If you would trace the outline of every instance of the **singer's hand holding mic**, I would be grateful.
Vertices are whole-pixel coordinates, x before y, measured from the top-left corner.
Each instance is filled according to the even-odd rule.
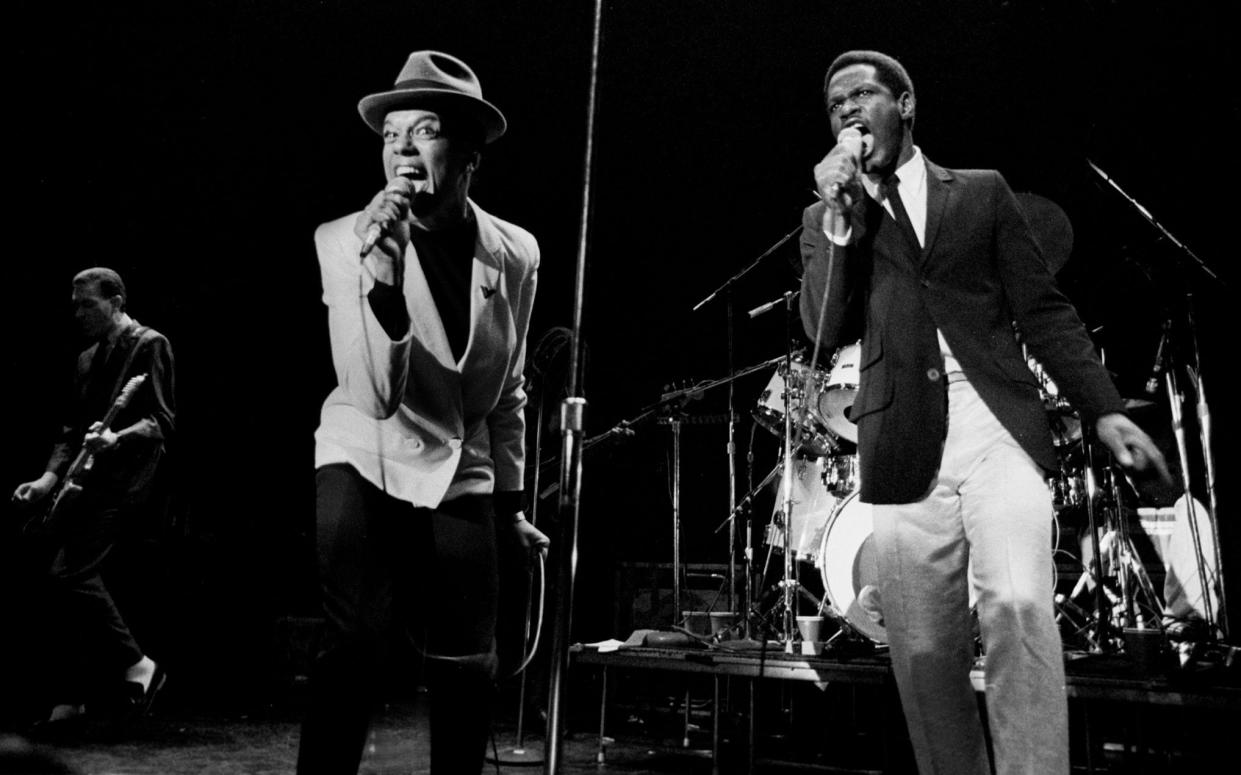
[[[414,192],[414,182],[404,177],[395,177],[371,201],[355,222],[354,231],[361,241],[360,256],[377,281],[395,285],[400,278],[405,248],[409,241],[409,214]]]
[[[847,127],[842,129],[832,150],[813,168],[817,192],[830,209],[838,213],[847,213],[862,195],[860,175],[865,145],[864,137],[857,127]]]

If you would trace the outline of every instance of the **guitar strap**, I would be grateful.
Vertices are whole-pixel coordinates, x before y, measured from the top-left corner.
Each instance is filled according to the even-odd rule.
[[[123,367],[119,373],[109,399],[109,405],[115,402],[128,379],[136,354],[141,346],[155,335],[154,331],[149,327],[139,324],[134,335],[135,340],[129,350]]]

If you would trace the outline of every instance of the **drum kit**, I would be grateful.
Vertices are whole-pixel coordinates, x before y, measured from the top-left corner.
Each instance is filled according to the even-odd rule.
[[[761,594],[749,613],[761,623],[772,623],[778,640],[789,646],[796,637],[787,617],[798,615],[803,599],[838,625],[836,635],[850,643],[882,648],[887,642],[879,591],[879,573],[872,539],[873,525],[871,507],[860,500],[856,426],[848,417],[857,393],[860,342],[837,349],[827,369],[811,368],[800,354],[793,354],[775,365],[751,412],[756,425],[779,437],[789,434],[786,453],[755,491],[778,481],[780,486],[769,521],[762,532],[767,554],[760,576],[766,580],[773,554],[783,554],[785,573],[771,588],[778,600],[765,613]],[[1138,495],[1129,481],[1089,432],[1084,434],[1080,418],[1036,359],[1028,355],[1027,362],[1038,383],[1061,468],[1046,478],[1057,519],[1077,520],[1084,513],[1081,577],[1070,594],[1053,594],[1059,618],[1096,650],[1104,650],[1126,628],[1159,628],[1162,611],[1160,599],[1129,534],[1128,516],[1135,513]],[[813,568],[822,584],[822,599],[802,584],[803,565]],[[1073,601],[1086,593],[1096,593],[1093,615]],[[1150,400],[1129,399],[1125,408],[1135,410],[1154,405]],[[754,491],[741,502],[748,505]]]
[[[870,507],[860,501],[856,425],[848,418],[858,390],[860,342],[839,347],[826,368],[812,368],[801,354],[793,354],[775,367],[752,412],[755,423],[781,439],[789,428],[788,452],[759,488],[779,479],[784,497],[777,499],[763,537],[767,552],[763,578],[774,553],[784,554],[784,577],[773,587],[786,594],[765,614],[760,604],[756,613],[760,621],[786,621],[797,613],[797,600],[808,600],[817,614],[834,620],[838,626],[835,636],[848,635],[856,642],[879,646],[886,643],[878,592],[878,569],[871,541],[873,526]],[[816,569],[824,595],[821,599],[801,583],[801,562]],[[793,629],[776,627],[776,633],[788,651],[794,640]]]
[[[729,514],[715,531],[730,528],[728,606],[737,623],[712,638],[744,628],[745,642],[774,635],[789,654],[799,636],[798,619],[807,600],[816,614],[837,625],[830,641],[870,648],[887,646],[870,505],[861,502],[857,426],[849,416],[860,386],[861,341],[840,346],[825,365],[790,346],[782,356],[738,370],[733,370],[731,288],[796,233],[795,229],[696,305],[695,311],[717,297],[728,301],[729,376],[671,392],[606,433],[587,441],[584,446],[628,435],[639,421],[718,386],[728,385]],[[1125,487],[1125,476],[1035,358],[1026,359],[1038,385],[1061,466],[1046,479],[1056,519],[1085,517],[1081,578],[1069,596],[1050,592],[1061,618],[1085,633],[1096,650],[1114,649],[1115,633],[1128,628],[1161,628],[1161,605],[1127,534],[1126,518],[1137,504]],[[732,386],[744,376],[766,372],[769,379],[750,409],[755,431],[760,427],[782,441],[783,451],[770,473],[741,498],[737,499]],[[1209,420],[1197,361],[1177,363],[1160,342],[1156,374],[1166,385],[1177,440],[1183,491],[1190,489],[1185,438],[1179,412],[1184,399],[1175,377],[1178,372],[1189,373],[1197,397],[1206,470],[1205,524],[1214,532],[1216,511]],[[1072,228],[1060,207],[1034,194],[1017,195],[1053,274],[1067,261],[1072,243]],[[681,612],[679,530],[679,454],[674,454],[674,612]],[[796,292],[789,292],[749,312],[750,318],[784,305],[787,342],[793,342]],[[754,500],[777,481],[770,520],[756,531],[750,517]],[[745,592],[738,607],[734,589],[738,523],[744,521]],[[778,581],[769,584],[768,569],[775,554],[782,555],[783,570]],[[822,598],[802,584],[803,569],[822,582]],[[758,569],[752,543],[761,534],[767,558]],[[1073,602],[1085,590],[1094,593],[1092,612]],[[1153,405],[1152,400],[1128,400],[1127,411]],[[1191,317],[1185,326],[1184,338],[1197,341]],[[1217,626],[1207,614],[1207,628],[1214,632]],[[680,421],[673,422],[675,448]],[[751,587],[756,581],[765,586],[757,594]],[[1145,390],[1154,399],[1158,383]],[[1201,587],[1216,587],[1204,578]]]

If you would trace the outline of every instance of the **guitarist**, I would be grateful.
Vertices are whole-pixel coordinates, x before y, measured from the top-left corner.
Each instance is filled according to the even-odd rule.
[[[86,687],[123,681],[134,710],[145,711],[163,682],[163,671],[139,646],[123,619],[100,573],[105,560],[138,511],[152,498],[157,470],[174,429],[173,358],[168,339],[152,329],[138,324],[126,311],[127,295],[123,281],[116,271],[103,267],[84,270],[73,278],[72,303],[76,321],[89,346],[79,355],[70,406],[65,407],[63,426],[42,476],[18,486],[12,500],[33,510],[56,503],[53,520],[33,520],[52,547],[48,620],[56,623],[53,645],[73,652],[64,654],[72,669],[55,671],[64,681],[50,688],[54,704],[46,725],[61,728],[82,718]],[[145,374],[140,386],[106,428],[102,422],[128,380]],[[74,461],[84,450],[91,464],[71,482],[62,481]]]

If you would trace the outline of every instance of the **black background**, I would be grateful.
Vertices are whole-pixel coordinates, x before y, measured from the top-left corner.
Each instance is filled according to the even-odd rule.
[[[41,472],[76,348],[69,322],[69,278],[87,265],[114,266],[128,282],[134,317],[167,333],[177,354],[177,513],[182,546],[168,587],[184,629],[166,648],[197,648],[205,670],[269,648],[275,618],[313,612],[309,533],[313,516],[313,435],[319,405],[333,383],[312,235],[315,225],[359,208],[383,185],[379,141],[355,113],[359,97],[388,88],[410,50],[435,47],[465,58],[509,120],[510,132],[487,150],[473,196],[485,208],[534,232],[543,258],[530,347],[551,328],[570,324],[583,188],[592,3],[504,2],[203,2],[70,5],[21,2],[7,24],[7,364],[9,388],[6,488]],[[918,89],[917,142],[939,165],[1000,168],[1014,188],[1058,201],[1073,221],[1076,249],[1059,277],[1104,351],[1123,393],[1140,397],[1166,316],[1176,324],[1175,355],[1188,356],[1185,298],[1191,294],[1213,418],[1222,517],[1232,514],[1236,395],[1233,332],[1237,158],[1236,55],[1225,47],[1224,4],[1141,2],[632,0],[608,3],[604,13],[585,306],[587,436],[596,436],[659,399],[666,385],[725,376],[729,370],[726,306],[720,297],[695,313],[693,306],[796,227],[812,195],[811,167],[832,145],[821,103],[822,73],[837,52],[876,47],[904,61]],[[620,562],[670,562],[672,554],[669,427],[644,422],[629,441],[596,445],[586,454],[577,638],[610,637],[612,575]],[[702,422],[682,429],[684,559],[727,563],[726,534],[713,532],[729,510],[725,424]],[[734,365],[748,366],[784,352],[786,322],[777,310],[751,320],[744,312],[797,286],[795,239],[766,259],[735,288]],[[770,373],[736,381],[739,488],[745,485],[751,410]],[[1211,279],[1090,170],[1089,157],[1219,276]],[[1166,396],[1137,418],[1171,453]],[[779,440],[761,429],[755,437],[755,478],[769,469]],[[707,420],[727,407],[728,389],[718,387],[690,407]],[[1241,533],[1223,519],[1226,572]]]

